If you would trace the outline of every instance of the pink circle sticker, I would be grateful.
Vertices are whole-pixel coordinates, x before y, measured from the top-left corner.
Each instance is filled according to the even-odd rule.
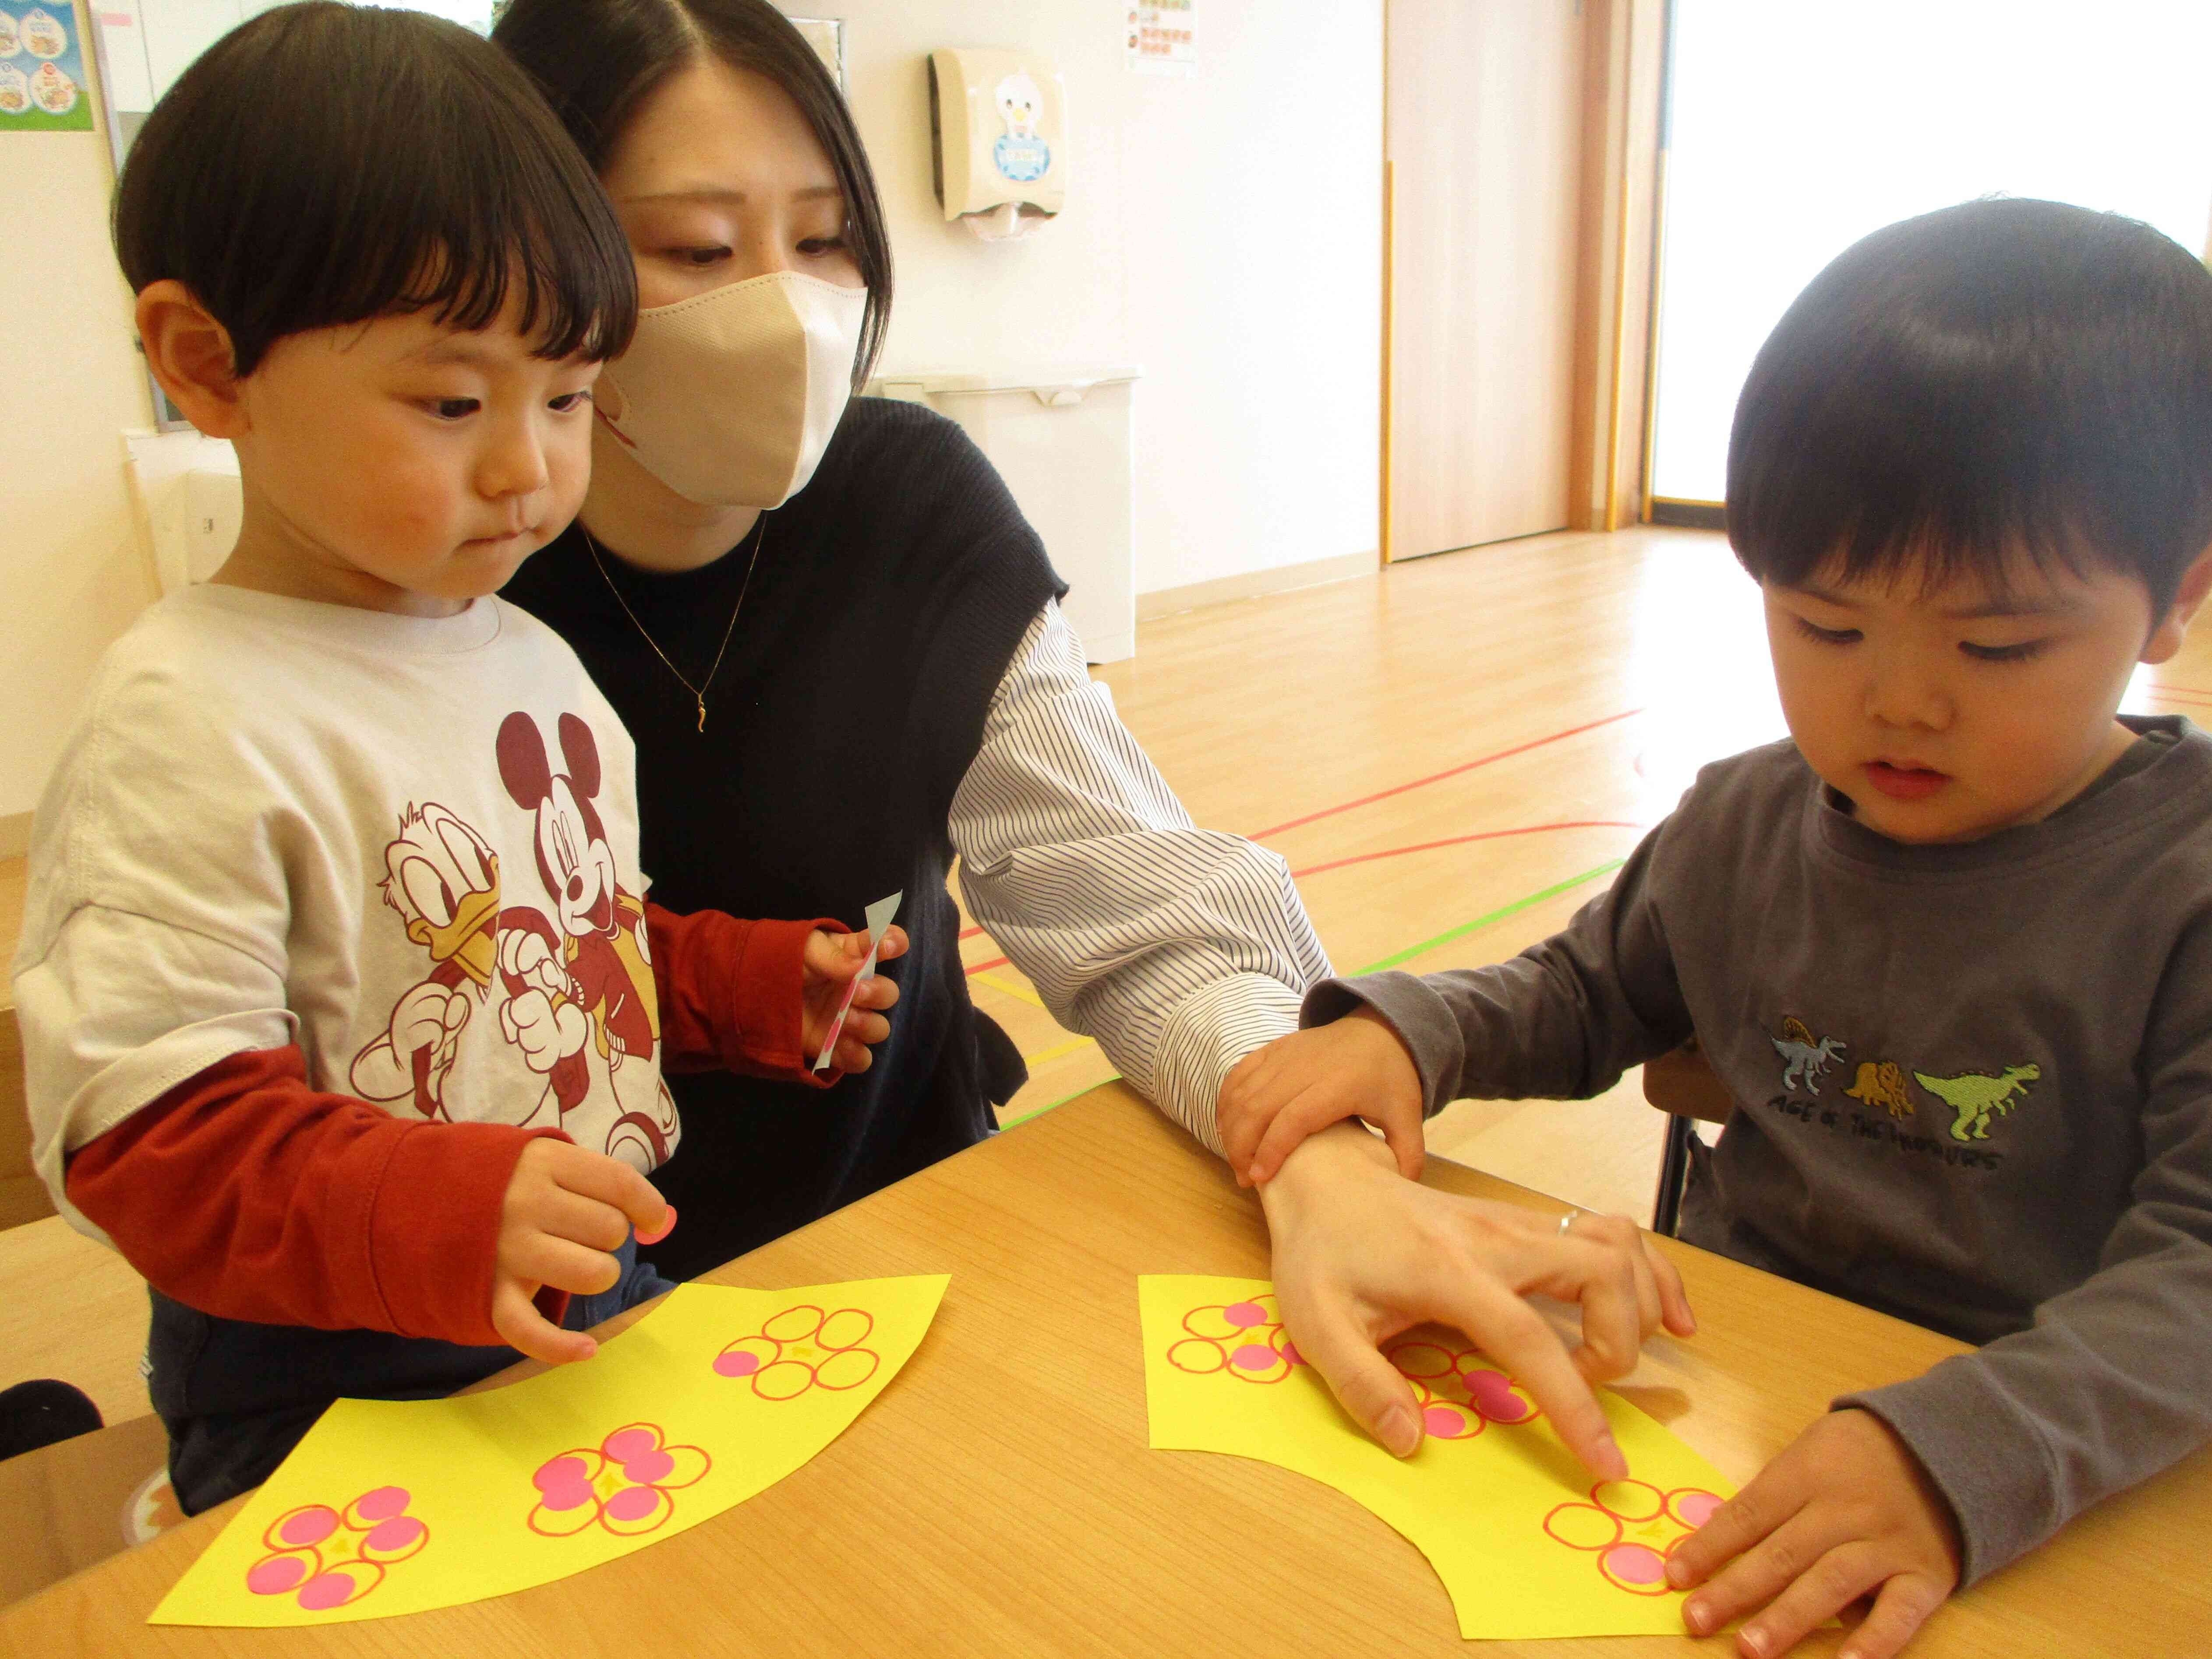
[[[1267,1370],[1277,1363],[1279,1357],[1273,1348],[1259,1344],[1246,1344],[1237,1348],[1231,1356],[1231,1363],[1240,1370],[1255,1372]]]
[[[1510,1380],[1501,1373],[1487,1370],[1474,1371],[1462,1378],[1468,1393],[1485,1415],[1497,1421],[1513,1423],[1534,1413],[1527,1402],[1516,1395]]]
[[[337,1572],[327,1572],[310,1580],[299,1589],[297,1599],[299,1605],[311,1611],[328,1610],[342,1605],[353,1595],[356,1586],[350,1577]]]
[[[623,1473],[627,1479],[641,1485],[648,1485],[665,1479],[674,1469],[674,1459],[664,1449],[655,1449],[631,1460],[623,1466]]]
[[[621,1430],[604,1441],[602,1449],[605,1455],[617,1462],[627,1463],[657,1449],[657,1437],[649,1430],[641,1426]]]
[[[1684,1523],[1694,1528],[1703,1527],[1723,1505],[1723,1500],[1714,1494],[1699,1491],[1691,1491],[1674,1495],[1672,1504],[1674,1513]]]
[[[1664,1576],[1664,1562],[1658,1554],[1645,1546],[1623,1543],[1607,1551],[1602,1559],[1605,1567],[1613,1576],[1626,1583],[1643,1585],[1661,1583]]]
[[[425,1531],[423,1525],[418,1519],[403,1515],[392,1517],[380,1522],[368,1533],[365,1540],[365,1547],[382,1552],[396,1552],[412,1545]]]
[[[568,1487],[583,1482],[586,1477],[586,1466],[582,1458],[571,1455],[566,1455],[550,1459],[533,1474],[533,1484],[543,1492],[556,1487]]]
[[[1255,1303],[1242,1302],[1224,1307],[1224,1316],[1227,1322],[1241,1328],[1246,1328],[1266,1322],[1266,1314]]]
[[[410,1494],[405,1488],[396,1486],[386,1486],[366,1493],[356,1501],[355,1508],[362,1518],[372,1521],[383,1521],[403,1513],[410,1503]]]
[[[1468,1425],[1466,1418],[1456,1408],[1443,1406],[1431,1406],[1424,1412],[1424,1420],[1427,1431],[1433,1436],[1444,1438],[1456,1437],[1464,1432]]]
[[[714,1362],[714,1369],[720,1375],[731,1377],[741,1377],[754,1375],[760,1368],[760,1359],[750,1352],[738,1351],[720,1354]]]
[[[307,1572],[306,1563],[298,1557],[287,1555],[269,1558],[257,1563],[247,1572],[246,1583],[250,1591],[258,1595],[278,1595],[289,1591],[300,1583]]]
[[[289,1545],[303,1546],[319,1542],[336,1530],[339,1518],[334,1510],[326,1506],[316,1505],[303,1510],[287,1519],[283,1525],[281,1535]]]
[[[627,1488],[613,1496],[606,1504],[606,1513],[617,1520],[628,1521],[639,1520],[652,1513],[659,1501],[659,1495],[653,1487],[642,1486]]]

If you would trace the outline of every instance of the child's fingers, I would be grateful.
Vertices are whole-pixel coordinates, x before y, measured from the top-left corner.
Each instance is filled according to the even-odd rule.
[[[1919,1574],[1900,1574],[1889,1578],[1880,1591],[1869,1614],[1845,1641],[1838,1659],[1893,1659],[1946,1598],[1947,1592],[1939,1585]]]
[[[550,1364],[568,1364],[590,1358],[596,1353],[598,1343],[586,1333],[567,1331],[551,1323],[538,1311],[526,1283],[503,1274],[495,1286],[492,1313],[493,1327],[507,1344],[526,1356]]]
[[[638,1244],[648,1246],[659,1243],[672,1231],[678,1221],[678,1212],[675,1206],[672,1204],[665,1206],[663,1221],[656,1231],[650,1233],[637,1233]]]
[[[890,1030],[890,1022],[883,1015],[872,1012],[856,1010],[848,1015],[840,1037],[849,1037],[868,1046],[881,1042],[888,1038]]]
[[[1329,1091],[1318,1087],[1304,1091],[1280,1110],[1267,1125],[1249,1163],[1247,1184],[1259,1185],[1273,1180],[1287,1156],[1313,1134],[1334,1123],[1355,1115],[1350,1106]]]
[[[1583,1340],[1572,1357],[1575,1368],[1587,1380],[1595,1383],[1626,1375],[1638,1365],[1646,1323],[1636,1271],[1641,1256],[1623,1255],[1600,1241],[1567,1238],[1559,1242],[1578,1254],[1568,1289],[1579,1304]],[[1656,1299],[1654,1296],[1651,1310],[1656,1325]]]
[[[1378,1121],[1387,1144],[1396,1157],[1400,1173],[1408,1180],[1419,1180],[1425,1163],[1425,1135],[1418,1116],[1408,1124],[1394,1116]]]
[[[1738,1638],[1738,1650],[1750,1659],[1771,1659],[1787,1651],[1830,1619],[1881,1585],[1886,1571],[1880,1547],[1869,1540],[1854,1538],[1831,1547],[1809,1562],[1747,1623]],[[1780,1547],[1787,1535],[1785,1531],[1769,1547]]]
[[[832,1060],[834,1066],[848,1073],[864,1073],[871,1068],[873,1063],[873,1052],[867,1044],[848,1035],[841,1035]]]
[[[1762,1540],[1796,1513],[1803,1499],[1796,1490],[1785,1491],[1784,1480],[1776,1474],[1776,1464],[1770,1464],[1734,1498],[1726,1501],[1701,1527],[1681,1540],[1668,1554],[1667,1577],[1673,1588],[1682,1590],[1700,1583]]]
[[[597,1295],[612,1288],[620,1278],[620,1264],[611,1253],[592,1249],[553,1234],[539,1232],[526,1237],[500,1251],[499,1267],[507,1273],[573,1294]]]
[[[908,937],[902,928],[894,925],[886,928],[878,949],[878,962],[887,962],[906,954],[909,945]]]
[[[853,1006],[856,1009],[883,1011],[895,1006],[899,1000],[900,993],[898,984],[887,978],[872,975],[860,982],[855,989]]]
[[[615,1158],[576,1149],[579,1157],[563,1161],[556,1172],[559,1184],[568,1192],[614,1207],[626,1218],[630,1227],[641,1234],[663,1231],[667,1204],[656,1188],[635,1168]]]

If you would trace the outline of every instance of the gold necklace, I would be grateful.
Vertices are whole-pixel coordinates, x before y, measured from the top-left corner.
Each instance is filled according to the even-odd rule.
[[[698,731],[702,733],[707,715],[706,694],[719,671],[750,586],[764,539],[766,513],[764,509],[757,520],[753,552],[721,643],[702,684],[695,686],[659,646],[636,616],[611,577],[590,532],[580,521],[578,526],[602,579],[646,642],[673,675],[694,696],[698,713]]]

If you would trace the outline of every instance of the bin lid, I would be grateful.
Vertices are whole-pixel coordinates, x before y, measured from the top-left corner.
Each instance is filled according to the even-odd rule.
[[[870,393],[880,396],[891,386],[917,390],[927,395],[953,392],[1033,392],[1066,387],[1085,388],[1098,385],[1132,381],[1142,376],[1140,367],[1073,365],[1030,367],[1002,371],[926,370],[878,373],[867,385]]]

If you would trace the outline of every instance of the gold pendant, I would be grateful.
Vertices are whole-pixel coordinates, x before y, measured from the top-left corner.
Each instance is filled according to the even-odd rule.
[[[702,696],[697,696],[698,716],[697,731],[703,733],[706,714],[706,706]]]

